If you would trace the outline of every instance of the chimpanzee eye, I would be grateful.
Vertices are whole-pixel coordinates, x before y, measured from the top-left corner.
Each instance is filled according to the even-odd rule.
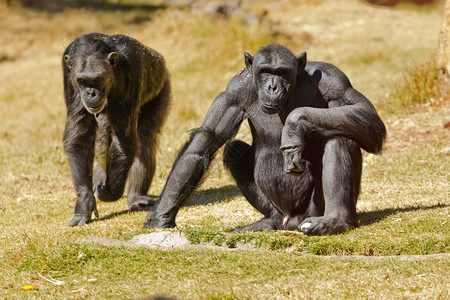
[[[281,77],[285,78],[289,76],[289,72],[288,70],[280,69],[278,70],[276,70],[275,74],[280,77]]]
[[[81,87],[85,87],[87,84],[86,80],[82,79],[78,79],[78,83]]]
[[[102,85],[103,81],[103,79],[99,77],[100,78],[96,78],[93,82],[94,85],[98,87]]]

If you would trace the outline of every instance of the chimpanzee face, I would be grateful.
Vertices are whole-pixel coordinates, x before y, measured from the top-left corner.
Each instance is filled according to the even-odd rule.
[[[70,55],[65,55],[64,58],[65,62],[70,69],[73,75],[73,81],[74,87],[78,87],[82,103],[88,112],[92,114],[99,114],[104,110],[107,104],[107,96],[111,88],[114,78],[114,69],[117,65],[119,60],[119,53],[113,52],[104,57],[102,53],[95,53],[86,57],[75,57],[72,59]]]
[[[270,114],[280,112],[284,107],[291,93],[295,88],[297,74],[304,69],[306,62],[306,53],[304,52],[296,56],[286,48],[275,44],[270,44],[260,49],[256,54],[254,58],[249,54],[245,52],[245,58],[246,66],[253,75],[255,86],[258,92],[258,98],[264,112]]]

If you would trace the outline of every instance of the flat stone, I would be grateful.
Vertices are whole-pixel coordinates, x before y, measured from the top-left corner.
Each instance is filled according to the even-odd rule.
[[[144,234],[138,235],[132,238],[130,242],[137,245],[166,247],[170,248],[186,246],[190,245],[190,243],[186,236],[180,232],[160,231],[162,232],[156,232],[148,234]]]
[[[106,246],[113,246],[136,247],[163,248],[170,248],[187,247],[192,246],[186,236],[180,232],[162,231],[160,232],[155,232],[148,234],[144,234],[138,235],[134,237],[129,241],[123,241],[115,239],[108,238],[94,237],[87,237],[79,240],[78,242],[82,244],[98,244]]]

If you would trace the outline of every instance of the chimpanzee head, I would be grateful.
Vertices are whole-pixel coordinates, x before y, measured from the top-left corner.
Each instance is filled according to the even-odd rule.
[[[269,44],[261,48],[253,57],[248,53],[244,53],[246,66],[253,75],[254,84],[258,92],[259,101],[262,106],[264,112],[271,114],[282,110],[290,94],[295,88],[297,74],[303,70],[306,64],[306,52],[303,52],[297,56],[288,49],[278,44]]]
[[[92,114],[98,114],[103,111],[107,104],[107,97],[114,81],[114,70],[119,62],[119,53],[112,51],[108,51],[106,45],[102,39],[98,38],[95,42],[90,44],[70,52],[64,55],[64,62],[70,70],[72,75],[72,81],[74,88],[78,88],[82,103],[88,112]]]

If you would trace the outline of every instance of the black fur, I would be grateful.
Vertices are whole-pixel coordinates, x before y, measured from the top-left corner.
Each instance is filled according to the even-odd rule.
[[[122,196],[127,178],[129,176],[128,205],[130,209],[152,204],[150,197],[146,196],[155,171],[155,157],[158,137],[168,112],[171,96],[170,74],[166,68],[164,58],[154,50],[143,45],[134,39],[123,35],[108,35],[97,33],[90,33],[76,39],[66,49],[63,58],[64,92],[67,109],[67,118],[64,136],[65,149],[68,155],[74,184],[77,194],[77,203],[75,209],[75,217],[69,221],[68,226],[83,225],[91,219],[92,212],[97,213],[94,192],[101,201],[116,201]],[[94,171],[94,155],[98,161]]]
[[[297,56],[283,46],[272,44],[262,47],[255,56],[245,53],[246,69],[231,80],[226,90],[216,98],[206,116],[201,127],[193,133],[176,160],[160,198],[160,203],[146,226],[162,228],[175,226],[175,217],[180,206],[190,195],[201,179],[214,153],[225,143],[224,162],[247,200],[265,216],[260,221],[235,230],[254,230],[297,229],[308,234],[332,234],[342,232],[357,225],[356,203],[359,192],[362,166],[361,148],[373,153],[381,152],[386,133],[385,127],[371,103],[352,87],[346,76],[336,67],[324,62],[306,62],[306,52]],[[253,139],[252,146],[237,140],[230,141],[245,118],[249,122]]]

